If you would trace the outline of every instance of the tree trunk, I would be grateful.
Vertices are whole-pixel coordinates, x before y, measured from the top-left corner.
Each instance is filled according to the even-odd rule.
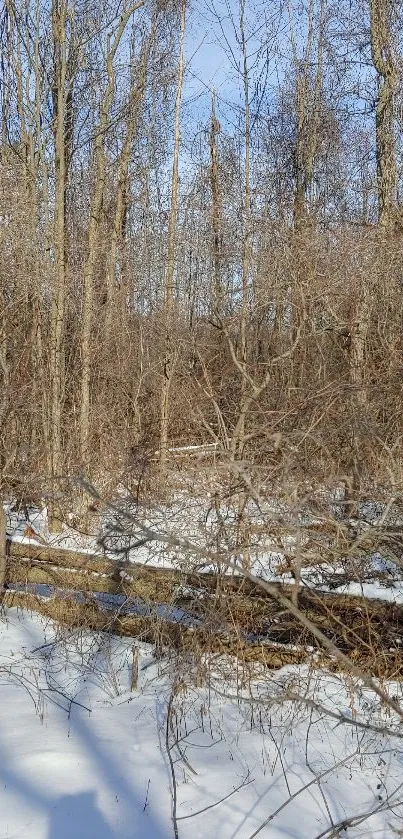
[[[370,321],[370,291],[366,282],[364,282],[357,302],[357,306],[351,327],[350,340],[350,380],[352,388],[352,404],[353,410],[350,473],[348,483],[346,487],[347,517],[356,517],[358,513],[358,505],[359,495],[362,483],[362,465],[365,460],[365,446],[367,439],[366,419],[368,410],[367,401],[367,383],[365,379],[365,366],[366,344]]]
[[[378,76],[378,94],[376,108],[376,151],[379,224],[386,228],[391,228],[396,213],[397,195],[397,179],[396,146],[394,130],[394,99],[398,88],[399,78],[395,60],[390,21],[392,9],[390,0],[370,0],[370,28],[372,61]]]
[[[0,504],[0,592],[3,592],[5,587],[7,567],[7,536],[6,532],[7,524],[7,520],[3,505],[4,504]]]
[[[289,0],[288,11],[296,90],[296,139],[294,155],[294,176],[295,180],[294,203],[294,230],[299,233],[305,230],[309,216],[309,194],[313,181],[315,161],[318,148],[318,133],[323,82],[323,57],[325,0],[320,0],[317,29],[317,36],[315,40],[315,15],[314,0],[310,0],[308,11],[308,29],[302,58],[298,58],[298,46],[293,19],[294,11]],[[311,68],[315,58],[312,54],[316,39],[316,73],[313,77]]]
[[[88,253],[84,268],[84,282],[81,343],[81,395],[79,428],[80,448],[80,466],[87,478],[90,467],[90,387],[91,365],[91,337],[93,317],[93,292],[95,268],[99,250],[101,218],[106,178],[106,162],[104,146],[115,89],[116,76],[113,62],[124,31],[132,14],[143,5],[144,0],[139,1],[129,7],[121,18],[111,46],[108,42],[106,62],[108,81],[101,103],[99,124],[96,130],[94,148],[94,188],[91,202],[88,241]]]
[[[52,302],[50,340],[50,468],[52,483],[52,493],[56,494],[57,484],[63,472],[62,442],[62,410],[64,361],[63,356],[63,342],[66,282],[65,239],[65,203],[66,181],[65,138],[65,96],[67,61],[66,52],[66,28],[67,0],[53,0],[52,13],[52,24],[54,47],[54,59],[55,85],[53,98],[54,110],[55,185],[54,230],[55,256],[55,286]],[[60,518],[53,502],[49,506],[49,530],[54,531],[60,530]]]
[[[244,209],[242,255],[241,317],[240,322],[240,360],[242,371],[240,387],[240,400],[236,439],[236,454],[241,458],[243,453],[245,440],[245,427],[248,383],[247,376],[247,352],[248,293],[251,252],[251,196],[250,173],[251,130],[250,117],[249,84],[249,73],[244,19],[245,11],[245,0],[240,0],[240,35],[242,55],[242,74],[244,98],[244,134],[245,146],[244,169]]]
[[[212,98],[211,125],[210,136],[210,179],[212,198],[212,219],[213,241],[214,283],[214,309],[219,316],[221,315],[223,300],[223,294],[221,274],[222,229],[222,218],[221,195],[219,179],[218,153],[217,148],[216,137],[220,130],[219,122],[216,117],[215,104],[215,92],[213,89]]]
[[[165,344],[163,362],[163,372],[160,405],[160,434],[159,471],[161,484],[166,468],[168,442],[170,394],[175,364],[175,352],[172,333],[174,294],[175,251],[178,205],[180,130],[180,118],[184,71],[184,49],[186,25],[186,0],[182,0],[181,13],[179,58],[175,110],[174,145],[170,213],[169,217],[167,263],[165,275],[165,299],[164,303],[165,329]]]
[[[126,201],[128,182],[129,166],[133,141],[138,124],[146,81],[148,64],[151,49],[155,38],[156,26],[156,15],[153,20],[150,33],[142,50],[140,66],[140,74],[138,78],[132,73],[130,93],[128,99],[128,113],[126,133],[118,163],[118,169],[115,212],[109,251],[107,259],[106,276],[106,292],[107,296],[105,326],[106,336],[105,343],[109,344],[108,340],[111,333],[113,317],[113,302],[116,278],[116,268],[119,246],[123,236],[126,208]]]

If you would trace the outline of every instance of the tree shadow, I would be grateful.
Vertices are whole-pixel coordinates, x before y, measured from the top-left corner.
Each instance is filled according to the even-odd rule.
[[[46,839],[70,839],[74,835],[75,839],[113,839],[113,834],[97,805],[96,794],[93,790],[83,793],[62,796],[55,800],[50,812],[49,830]]]
[[[55,759],[55,776],[53,785],[51,772],[41,773],[41,746],[43,735],[38,736],[38,728],[42,732],[41,723],[37,716],[36,693],[32,682],[28,691],[23,679],[17,680],[19,700],[16,704],[17,715],[14,719],[10,706],[3,704],[0,731],[0,786],[21,803],[21,807],[16,803],[12,816],[13,821],[18,827],[14,828],[14,836],[26,835],[27,824],[32,835],[49,839],[130,839],[167,839],[170,835],[170,813],[155,813],[150,802],[145,807],[145,789],[140,787],[138,777],[132,762],[128,768],[121,759],[115,745],[112,731],[106,731],[104,717],[90,716],[86,709],[74,705],[66,709],[62,701],[46,719],[47,732],[50,736],[49,752],[50,760]],[[36,625],[22,621],[14,640],[23,653],[18,666],[31,665],[29,649],[37,649],[44,635],[36,631]],[[81,789],[74,793],[68,782],[81,785],[84,778],[80,777],[80,761],[87,757],[91,768],[90,789]],[[70,751],[67,774],[63,774],[63,787],[58,768],[58,757],[63,754],[64,738],[74,741]],[[27,753],[32,748],[34,756],[34,769],[27,760]],[[29,744],[22,747],[21,724]],[[77,777],[71,774],[76,761]],[[47,667],[47,656],[43,657],[43,669]],[[105,809],[101,810],[98,804],[101,800]],[[45,753],[47,748],[45,741],[43,746]],[[60,795],[61,789],[67,793]],[[44,703],[48,696],[45,692]]]

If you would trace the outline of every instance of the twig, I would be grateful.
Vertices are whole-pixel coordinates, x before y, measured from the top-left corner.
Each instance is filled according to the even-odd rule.
[[[317,783],[318,783],[325,777],[333,772],[338,768],[344,765],[357,754],[357,750],[337,763],[329,769],[321,773],[293,794],[275,811],[264,821],[254,833],[250,835],[249,839],[254,839],[288,804],[302,793]],[[316,838],[320,839],[320,837]]]
[[[318,835],[314,839],[335,839],[341,830],[347,830],[347,828],[357,826],[365,821],[377,813],[393,806],[401,806],[403,802],[400,801],[393,805],[391,805],[390,800],[401,788],[403,784],[400,784],[385,801],[383,801],[374,808],[363,813],[358,814],[354,816],[348,817],[333,825],[328,827]]]
[[[148,797],[151,780],[149,777],[148,781],[146,791],[145,801],[143,807],[143,812],[145,811],[148,805]]]
[[[374,725],[368,722],[362,722],[346,715],[341,712],[335,712],[313,699],[296,694],[288,691],[280,695],[266,699],[259,696],[255,697],[251,696],[240,696],[237,694],[229,694],[219,690],[215,685],[212,685],[214,692],[218,695],[228,700],[239,702],[240,698],[243,702],[260,705],[266,708],[285,702],[298,702],[308,707],[334,719],[338,725],[350,725],[362,730],[366,730],[382,736],[390,736],[403,739],[403,733],[386,726],[380,726]]]
[[[172,710],[173,706],[174,692],[174,686],[173,686],[167,709],[165,739],[166,749],[170,767],[172,783],[172,819],[175,839],[179,839],[179,834],[177,822],[177,786],[174,765],[172,757],[171,750],[169,743],[169,736]]]
[[[177,821],[192,818],[197,816],[219,805],[228,799],[237,792],[241,789],[245,787],[254,781],[253,777],[252,779],[248,780],[245,779],[241,784],[225,796],[219,800],[194,813],[192,813],[182,816],[177,816]]]

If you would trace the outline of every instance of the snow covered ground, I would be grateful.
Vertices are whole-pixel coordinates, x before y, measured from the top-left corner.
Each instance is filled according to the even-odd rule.
[[[234,660],[210,662],[210,677],[203,687],[195,688],[191,661],[155,660],[150,647],[139,647],[139,685],[132,691],[132,642],[98,633],[63,632],[39,617],[10,608],[0,620],[0,839],[169,839],[173,836],[173,788],[175,784],[178,839],[251,839],[257,835],[274,839],[316,839],[334,836],[394,839],[403,823],[403,728],[391,715],[380,710],[377,698],[338,676],[289,667],[272,674],[261,672],[250,684]],[[401,698],[401,685],[388,685],[389,690]],[[354,828],[347,825],[352,816],[359,821]],[[397,734],[374,731],[386,726]],[[312,703],[327,707],[330,717]],[[365,720],[372,728],[358,727]],[[336,719],[340,712],[347,722]]]

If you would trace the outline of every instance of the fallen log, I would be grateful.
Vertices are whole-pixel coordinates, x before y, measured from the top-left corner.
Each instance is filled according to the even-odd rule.
[[[257,640],[245,638],[237,631],[213,631],[206,626],[194,627],[162,618],[158,614],[140,615],[127,615],[119,611],[108,611],[100,607],[92,599],[81,603],[69,593],[50,597],[43,597],[30,592],[6,591],[3,597],[3,606],[24,608],[41,614],[63,626],[85,630],[109,632],[113,634],[132,637],[154,645],[160,653],[169,651],[184,652],[192,657],[193,662],[202,663],[205,656],[235,656],[242,668],[254,664],[260,664],[274,670],[290,664],[308,663],[312,666],[338,671],[340,667],[336,660],[325,651],[314,644],[307,647],[276,643],[269,640]],[[403,680],[403,651],[397,648],[378,651],[364,647],[350,648],[347,652],[350,659],[376,678]]]
[[[289,647],[316,647],[315,639],[285,610],[280,611],[276,601],[258,586],[247,582],[241,577],[224,576],[217,591],[217,576],[212,573],[193,573],[182,570],[160,568],[42,546],[11,543],[7,571],[7,585],[48,586],[59,591],[59,597],[74,603],[74,591],[83,595],[93,609],[90,592],[124,596],[154,606],[174,605],[184,608],[192,619],[204,627],[205,637],[222,636],[223,631],[247,640],[247,644],[276,642]],[[366,660],[372,672],[399,678],[402,671],[403,653],[399,648],[403,639],[403,607],[390,602],[315,590],[302,586],[299,595],[299,606],[302,612],[346,654]],[[140,619],[127,616],[122,621],[131,635],[131,621]],[[111,617],[97,617],[97,626],[109,625]],[[20,592],[14,596],[34,596],[31,591]],[[290,586],[278,586],[287,594],[292,593]],[[123,625],[118,624],[118,632],[123,631]],[[88,620],[89,612],[83,616]]]
[[[93,602],[81,603],[69,596],[45,598],[29,592],[13,591],[6,591],[3,600],[3,606],[22,608],[39,613],[63,626],[92,631],[106,631],[112,634],[136,638],[146,643],[154,644],[160,651],[165,647],[172,650],[181,650],[192,651],[197,658],[209,654],[232,655],[244,662],[251,662],[261,663],[270,668],[277,669],[287,664],[295,664],[306,661],[308,653],[304,650],[282,648],[278,645],[263,644],[258,642],[248,642],[238,637],[225,637],[225,635],[213,635],[204,628],[195,628],[161,618],[155,615],[135,616],[109,612],[100,608]]]
[[[17,573],[18,564],[12,561],[18,559],[26,563],[31,562],[31,568],[37,563],[63,569],[76,570],[82,573],[93,573],[118,580],[120,574],[128,583],[132,580],[138,582],[140,578],[152,588],[158,587],[159,591],[167,586],[172,591],[179,586],[185,585],[189,587],[215,591],[217,584],[217,574],[211,571],[194,571],[187,568],[167,568],[129,561],[118,555],[114,560],[110,557],[63,549],[57,547],[15,542],[11,541],[9,545],[9,565],[8,580],[14,579],[12,574]],[[237,575],[221,575],[220,589],[225,593],[240,591],[245,593],[262,595],[261,589],[243,578],[241,574]]]

